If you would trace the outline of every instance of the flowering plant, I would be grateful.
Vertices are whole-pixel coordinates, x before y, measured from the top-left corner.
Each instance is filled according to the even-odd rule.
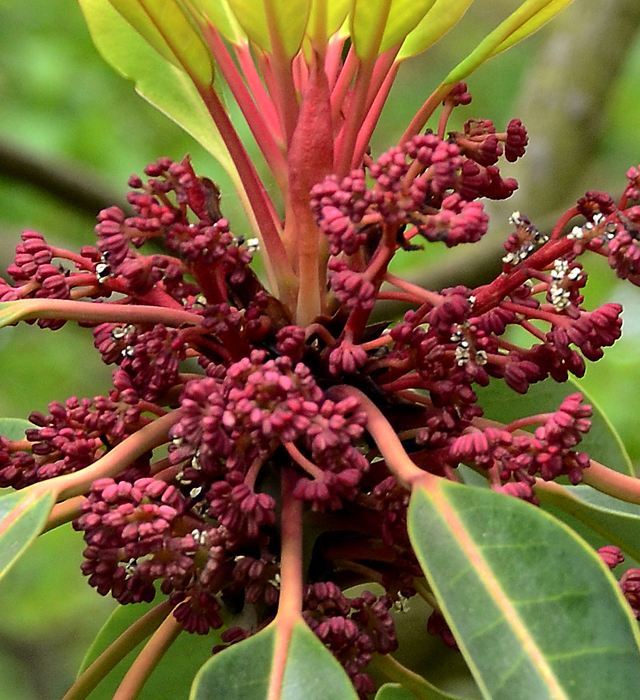
[[[640,561],[636,540],[640,483],[602,418],[566,383],[621,335],[620,305],[611,303],[591,311],[585,307],[583,255],[604,255],[617,276],[640,284],[640,171],[631,167],[621,200],[590,190],[545,235],[521,213],[513,213],[501,274],[487,286],[428,290],[400,278],[388,269],[396,252],[477,242],[489,226],[481,199],[507,199],[518,186],[497,165],[523,156],[528,138],[517,118],[500,131],[488,120],[468,119],[461,131],[447,129],[451,111],[472,101],[464,80],[477,66],[529,34],[565,6],[566,0],[528,0],[493,32],[429,96],[396,146],[376,158],[367,147],[400,63],[436,41],[465,12],[468,0],[269,0],[80,0],[95,42],[110,63],[136,82],[139,91],[197,138],[225,166],[245,206],[252,234],[239,235],[225,217],[218,185],[195,172],[189,156],[178,163],[163,157],[129,180],[129,213],[113,206],[98,214],[97,244],[74,252],[53,247],[34,231],[24,231],[7,282],[0,282],[0,323],[27,321],[54,330],[73,320],[91,328],[104,363],[115,366],[110,395],[50,404],[48,415],[32,412],[29,425],[0,422],[0,486],[15,489],[0,499],[0,561],[4,572],[39,533],[70,521],[85,538],[83,572],[101,595],[111,595],[122,605],[104,629],[65,699],[144,697],[148,677],[167,679],[199,665],[189,698],[265,698],[460,698],[430,681],[430,658],[407,661],[407,618],[424,624],[420,638],[437,637],[463,659],[482,698],[630,698],[639,680],[640,569],[629,568],[617,582],[610,572],[627,556]],[[235,101],[257,144],[281,198],[271,198],[225,106]],[[397,323],[371,320],[380,300],[400,301],[410,308]],[[201,640],[196,653],[170,654],[185,638]],[[250,265],[258,249],[266,271],[263,280]],[[519,344],[508,333],[516,326],[532,338]],[[117,664],[144,641],[124,670]],[[595,551],[596,534],[611,543]]]

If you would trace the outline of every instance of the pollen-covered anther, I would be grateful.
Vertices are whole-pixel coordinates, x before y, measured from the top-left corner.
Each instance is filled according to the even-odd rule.
[[[112,275],[112,269],[110,265],[106,262],[100,262],[95,265],[94,271],[97,280],[99,284],[104,284]]]

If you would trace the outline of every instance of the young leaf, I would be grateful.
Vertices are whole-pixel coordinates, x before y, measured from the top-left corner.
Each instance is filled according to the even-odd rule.
[[[401,42],[407,34],[418,25],[434,4],[434,0],[356,0],[352,11],[350,32],[354,47],[359,57],[364,58],[376,53],[381,53]]]
[[[194,680],[190,700],[267,700],[273,678],[276,644],[278,637],[278,623],[273,624],[251,637],[219,653],[204,665]],[[358,700],[354,688],[338,662],[303,621],[299,620],[294,623],[282,676],[279,700],[325,700],[332,698],[343,700]]]
[[[112,6],[108,0],[80,0],[80,4],[93,40],[99,52],[111,66],[125,77],[135,82],[137,93],[165,114],[199,142],[210,153],[216,158],[231,178],[238,191],[243,193],[236,169],[222,140],[197,90],[185,72],[166,60],[134,30],[131,26]]]
[[[436,0],[431,9],[411,32],[407,36],[398,55],[398,60],[402,60],[422,52],[434,43],[453,27],[461,19],[473,0]]]
[[[176,67],[185,71],[198,86],[205,87],[213,83],[213,68],[208,48],[198,33],[184,14],[179,4],[174,0],[109,0],[109,2],[141,37],[167,61]]]
[[[533,33],[565,7],[572,0],[527,0],[523,4],[486,37],[468,57],[455,67],[442,83],[446,85],[452,85],[464,79],[479,67],[485,61]]]
[[[557,411],[563,400],[569,395],[578,391],[584,395],[584,403],[593,406],[593,415],[590,419],[591,428],[576,449],[585,452],[594,459],[617,471],[635,477],[631,461],[616,431],[598,406],[579,384],[571,380],[562,384],[548,380],[530,386],[526,394],[517,396],[502,381],[493,381],[486,387],[478,388],[479,405],[483,406],[486,418],[507,424],[524,416]]]
[[[0,497],[0,578],[4,575],[27,548],[32,541],[40,534],[55,502],[55,493],[51,491],[16,491]]]
[[[343,24],[349,11],[351,0],[313,0],[310,13],[307,29],[307,33],[319,46],[323,46],[327,41]]]
[[[268,2],[264,0],[227,0],[227,1],[237,20],[251,40],[255,42],[261,49],[267,52],[273,52],[273,45],[276,41],[282,48],[287,59],[292,58],[300,48],[308,22],[311,0],[272,0]]]
[[[611,574],[593,550],[569,528],[542,511],[513,497],[433,478],[415,489],[409,509],[410,536],[419,560],[472,673],[486,700],[510,700],[527,697],[560,700],[608,700],[613,697],[634,697],[640,680],[640,639],[636,623]]]

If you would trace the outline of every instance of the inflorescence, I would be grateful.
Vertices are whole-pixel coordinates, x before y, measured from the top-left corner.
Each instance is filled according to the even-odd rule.
[[[265,626],[275,615],[280,591],[279,472],[292,469],[298,478],[293,495],[306,504],[305,516],[316,534],[303,600],[303,618],[345,667],[361,696],[376,690],[365,670],[374,653],[385,654],[398,647],[391,607],[414,594],[422,575],[408,538],[406,520],[409,493],[367,431],[367,416],[355,394],[337,397],[333,386],[354,387],[368,396],[394,428],[411,459],[419,468],[454,480],[460,463],[486,474],[492,489],[536,503],[535,482],[565,476],[576,485],[589,465],[589,455],[576,449],[590,425],[591,408],[575,393],[556,410],[500,426],[485,420],[475,389],[499,378],[518,394],[548,377],[560,382],[585,374],[585,360],[597,360],[621,334],[620,305],[610,304],[587,311],[582,293],[588,276],[578,259],[587,251],[606,257],[618,276],[640,284],[640,205],[640,172],[634,167],[627,174],[629,183],[618,205],[604,193],[588,192],[547,236],[522,214],[514,213],[501,275],[483,287],[429,291],[398,279],[387,267],[396,250],[417,250],[416,240],[454,245],[479,241],[489,224],[480,199],[509,197],[518,184],[500,175],[499,159],[516,160],[528,144],[525,128],[515,119],[500,134],[489,120],[468,120],[461,132],[420,134],[341,178],[329,175],[310,192],[313,216],[328,242],[327,313],[306,328],[296,325],[292,312],[264,288],[250,266],[255,245],[233,235],[222,214],[219,189],[208,179],[196,176],[188,157],[178,164],[164,157],[145,169],[146,179],[130,177],[132,216],[114,206],[98,214],[97,245],[74,253],[50,246],[39,233],[25,231],[9,271],[13,284],[0,280],[0,302],[44,298],[54,311],[59,300],[91,300],[102,315],[87,319],[103,361],[114,368],[110,395],[50,404],[49,415],[34,412],[24,441],[0,440],[0,486],[18,488],[87,468],[142,428],[173,412],[175,419],[164,439],[167,449],[124,461],[120,473],[94,480],[72,521],[86,541],[82,570],[93,587],[124,604],[152,600],[159,590],[172,598],[175,616],[188,631],[204,634],[223,625],[223,609],[255,608],[253,629],[226,628],[219,649]],[[369,323],[377,299],[396,299],[412,306],[395,324]],[[638,613],[638,572],[631,569],[620,585]],[[434,611],[428,629],[456,646],[438,610]],[[383,592],[348,596],[348,586],[374,582]],[[66,321],[52,313],[36,322],[55,331]],[[471,100],[463,85],[447,98],[461,105]],[[532,342],[517,344],[508,331],[524,329]],[[585,222],[566,232],[563,227],[575,215]],[[620,558],[607,550],[610,565]]]

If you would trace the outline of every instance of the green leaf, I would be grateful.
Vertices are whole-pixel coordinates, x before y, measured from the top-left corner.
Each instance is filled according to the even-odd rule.
[[[638,626],[616,583],[597,554],[569,528],[536,507],[506,495],[433,478],[415,489],[409,509],[410,538],[422,567],[474,677],[486,700],[513,700],[517,698],[540,698],[558,700],[604,700],[635,697],[640,680],[640,658]]]
[[[213,82],[213,67],[209,50],[199,33],[186,17],[176,0],[109,0],[109,2],[137,33],[167,61],[177,68],[184,70],[198,85],[207,86]]]
[[[413,672],[409,672],[412,676],[401,683],[388,683],[380,687],[375,697],[376,700],[470,700],[457,695],[452,695],[441,690]],[[393,660],[388,656],[381,657],[375,656],[373,662],[374,668],[382,669],[383,673],[386,669],[385,662]],[[388,676],[393,678],[393,674]]]
[[[572,0],[527,0],[479,44],[477,48],[448,75],[443,82],[444,85],[452,85],[464,79],[479,67],[485,61],[533,33],[565,7]]]
[[[33,541],[42,531],[55,501],[55,491],[36,491],[32,490],[12,492],[0,497],[0,578],[4,575]]]
[[[434,0],[354,0],[350,17],[350,33],[355,51],[360,58],[365,59],[382,52],[400,43],[410,31],[417,26],[434,4]]]
[[[444,693],[425,681],[422,687],[417,683],[412,684],[413,693],[406,687],[398,683],[388,683],[380,687],[375,697],[375,700],[465,700],[465,698]]]
[[[278,624],[274,622],[262,631],[214,656],[199,672],[193,684],[190,700],[267,700],[274,672],[275,651],[279,633]],[[294,622],[282,675],[282,683],[278,699],[283,700],[325,700],[330,699],[357,700],[357,695],[346,674],[338,662],[302,620]]]
[[[316,41],[322,44],[326,44],[327,40],[342,26],[348,14],[352,0],[313,0],[310,13],[307,29],[307,34]]]
[[[140,36],[122,16],[113,8],[108,0],[79,0],[84,15],[95,45],[105,60],[122,75],[134,81],[139,94],[184,129],[220,162],[239,191],[243,191],[239,183],[239,177],[227,150],[197,90],[185,72],[168,62]]]
[[[219,641],[221,631],[215,631],[205,636],[183,632],[171,645],[145,684],[137,700],[158,700],[162,698],[171,698],[171,700],[187,700],[189,688],[198,670],[211,656],[211,650]],[[163,596],[159,596],[151,603],[142,603],[120,606],[114,611],[98,634],[83,661],[80,673],[86,669],[92,662],[138,620],[163,600]],[[137,647],[133,649],[104,679],[88,697],[92,700],[112,700],[118,686],[142,647],[143,639]]]
[[[569,4],[573,0],[552,0],[531,19],[525,22],[518,30],[514,32],[493,51],[492,57],[504,51],[532,34],[540,28]]]
[[[378,52],[381,53],[395,46],[404,40],[408,33],[415,29],[418,24],[423,20],[433,7],[435,0],[393,0]]]
[[[0,418],[0,436],[4,437],[12,441],[25,440],[25,430],[35,428],[34,424],[27,420],[16,418]]]
[[[375,697],[375,700],[415,700],[419,697],[411,692],[406,688],[399,684],[386,684],[380,687]]]
[[[473,0],[436,0],[433,6],[425,16],[407,36],[398,55],[398,61],[416,55],[425,50],[445,34],[459,21]]]
[[[549,488],[536,489],[536,493],[542,505],[552,505],[577,519],[603,538],[609,544],[616,545],[640,563],[640,506],[622,501],[603,493],[586,485],[555,487],[551,484]]]
[[[247,39],[246,35],[241,28],[226,0],[182,0],[183,4],[187,5],[190,13],[194,16],[201,27],[203,20],[210,24],[226,39],[233,44],[246,43]]]
[[[310,12],[311,0],[227,0],[228,3],[238,22],[251,40],[255,42],[263,51],[270,53],[274,50],[274,39],[282,48],[285,58],[290,59],[298,52],[304,36]]]
[[[507,424],[525,416],[557,411],[564,399],[572,393],[580,392],[584,397],[584,403],[592,405],[594,413],[591,419],[591,428],[576,449],[587,453],[594,459],[617,471],[635,477],[631,461],[617,433],[597,404],[577,382],[570,380],[562,385],[549,379],[531,386],[525,395],[516,394],[502,381],[491,381],[488,387],[479,387],[476,392],[478,396],[478,404],[484,408],[486,418]]]

